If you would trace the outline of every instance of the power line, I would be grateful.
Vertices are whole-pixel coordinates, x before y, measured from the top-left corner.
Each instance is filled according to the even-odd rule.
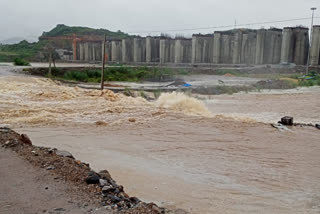
[[[130,34],[147,33],[158,33],[175,32],[190,31],[201,30],[214,29],[227,28],[231,28],[235,26],[233,25],[224,25],[220,26],[214,26],[208,27],[192,28],[180,29],[162,30],[147,31],[133,32],[129,32]],[[296,18],[296,19],[278,20],[274,21],[260,22],[249,23],[243,24],[237,24],[237,27],[251,26],[255,25],[268,24],[279,23],[295,21],[308,20],[312,18]],[[319,19],[320,17],[314,17],[314,19]]]

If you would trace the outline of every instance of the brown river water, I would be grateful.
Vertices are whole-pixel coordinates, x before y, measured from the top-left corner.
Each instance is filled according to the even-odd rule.
[[[0,124],[7,124],[20,132],[27,133],[36,145],[55,147],[72,152],[76,158],[89,163],[95,170],[108,169],[116,181],[123,185],[128,193],[147,201],[153,201],[162,206],[173,208],[181,208],[192,213],[320,213],[320,207],[320,131],[312,127],[294,127],[282,132],[272,127],[268,123],[278,121],[281,116],[290,115],[298,122],[319,122],[320,91],[319,87],[281,91],[265,91],[257,93],[212,96],[202,101],[179,94],[165,94],[155,102],[148,102],[140,98],[131,98],[116,94],[106,90],[104,92],[67,87],[47,79],[22,76],[8,76],[0,76]]]

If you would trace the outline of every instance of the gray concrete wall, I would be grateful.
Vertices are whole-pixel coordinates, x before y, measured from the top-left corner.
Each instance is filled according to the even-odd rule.
[[[312,39],[312,41],[310,53],[310,64],[313,65],[319,65],[320,63],[320,26],[313,26]]]
[[[133,43],[133,52],[134,50],[133,57],[133,61],[136,62],[146,62],[146,39],[144,38],[134,38]]]
[[[147,37],[146,40],[146,61],[147,63],[154,62],[160,62],[160,38]]]
[[[133,39],[131,38],[127,38],[129,39],[123,39],[122,42],[122,62],[126,63],[129,62],[133,62],[134,49],[133,46]]]
[[[111,61],[114,62],[120,62],[122,59],[122,41],[118,40],[116,41],[112,41],[111,44]]]

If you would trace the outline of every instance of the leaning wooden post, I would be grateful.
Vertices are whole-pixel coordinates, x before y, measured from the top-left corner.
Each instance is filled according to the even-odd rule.
[[[102,65],[101,80],[101,90],[105,89],[104,88],[104,74],[105,60],[105,56],[106,40],[106,36],[105,34],[103,43],[102,58]]]

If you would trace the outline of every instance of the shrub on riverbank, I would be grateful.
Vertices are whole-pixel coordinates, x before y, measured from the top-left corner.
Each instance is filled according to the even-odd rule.
[[[30,66],[30,63],[27,61],[21,58],[15,58],[14,61],[14,65],[19,66]]]

